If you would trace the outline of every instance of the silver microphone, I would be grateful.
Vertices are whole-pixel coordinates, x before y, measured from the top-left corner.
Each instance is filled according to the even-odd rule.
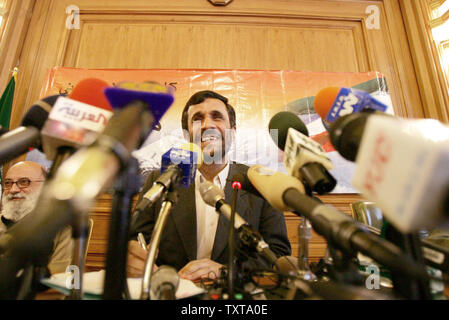
[[[176,298],[175,294],[178,288],[180,279],[178,274],[176,270],[172,267],[165,265],[158,268],[155,272],[151,280],[151,300],[175,300]]]

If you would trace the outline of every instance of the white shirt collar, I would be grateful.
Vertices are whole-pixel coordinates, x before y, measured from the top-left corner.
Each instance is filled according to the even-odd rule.
[[[224,189],[226,184],[226,180],[228,176],[230,167],[229,162],[228,162],[224,168],[214,177],[213,182],[215,184],[219,185],[221,189]],[[199,170],[197,169],[195,181],[196,185],[198,185],[200,180],[199,180],[201,175],[202,178],[203,176]]]

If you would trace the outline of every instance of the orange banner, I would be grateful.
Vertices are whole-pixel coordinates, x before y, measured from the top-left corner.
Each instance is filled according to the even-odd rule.
[[[57,67],[48,71],[45,83],[41,92],[41,97],[61,93],[69,93],[80,80],[91,77],[102,79],[112,86],[119,82],[126,81],[142,82],[151,80],[173,87],[175,91],[175,101],[161,120],[162,131],[153,132],[142,148],[134,153],[144,172],[157,169],[160,163],[162,153],[184,140],[181,131],[181,112],[190,96],[200,90],[213,90],[227,97],[231,105],[235,108],[237,120],[237,132],[235,145],[231,150],[231,159],[248,165],[261,164],[281,171],[285,170],[282,163],[283,153],[277,149],[268,132],[268,124],[272,116],[281,111],[291,111],[298,115],[308,127],[310,136],[324,147],[336,167],[331,172],[339,183],[333,192],[340,193],[348,193],[357,192],[351,187],[352,172],[355,165],[346,161],[332,148],[327,131],[313,107],[314,96],[322,89],[329,86],[352,87],[369,92],[391,107],[385,79],[379,72],[355,73],[340,73],[295,71],[229,70],[153,69],[149,70],[87,69]]]

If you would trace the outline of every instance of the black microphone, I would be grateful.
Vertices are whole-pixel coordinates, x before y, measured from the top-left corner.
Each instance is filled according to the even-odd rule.
[[[16,158],[21,155],[30,151],[30,148],[37,148],[42,151],[42,144],[40,132],[44,125],[52,108],[56,101],[61,95],[52,95],[34,103],[25,115],[22,121],[21,126],[0,136],[0,164],[2,165]]]
[[[307,188],[309,194],[315,192],[322,194],[332,191],[337,184],[336,179],[327,171],[333,168],[332,163],[319,143],[308,137],[308,131],[305,125],[298,116],[290,112],[280,112],[271,119],[269,125],[270,134],[273,140],[284,153],[284,164],[287,171],[290,175],[296,177],[302,181]],[[278,139],[276,139],[275,132],[279,133]]]
[[[0,136],[8,132],[9,132],[8,128],[2,127],[4,126],[0,126]]]
[[[274,142],[275,142],[279,149],[284,150],[288,134],[288,129],[292,128],[301,133],[307,136],[309,135],[308,130],[304,122],[300,120],[298,116],[291,112],[287,111],[283,111],[274,115],[270,120],[269,125],[270,135]]]
[[[181,186],[187,189],[194,180],[197,168],[200,168],[202,164],[202,155],[201,148],[195,144],[191,143],[187,143],[177,148],[172,148],[162,155],[161,168],[161,174],[156,180],[150,189],[142,195],[142,199],[137,203],[134,212],[132,226],[136,223],[138,217],[146,208],[151,206],[160,198],[162,194],[172,186]]]
[[[340,117],[330,126],[330,137],[332,145],[334,146],[341,156],[350,161],[355,161],[363,134],[367,119],[372,114],[368,113],[354,113]]]
[[[176,300],[176,292],[178,288],[180,280],[179,276],[176,270],[172,267],[166,265],[162,265],[156,270],[152,277],[151,282],[151,300]]]

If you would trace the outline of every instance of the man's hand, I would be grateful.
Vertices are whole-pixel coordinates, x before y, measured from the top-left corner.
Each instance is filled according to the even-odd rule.
[[[141,245],[135,240],[130,240],[128,246],[127,269],[127,273],[128,277],[142,277],[143,275],[146,260],[148,253],[147,251],[143,249]]]
[[[194,281],[199,279],[204,278],[214,279],[218,277],[220,272],[219,270],[224,266],[209,259],[202,259],[200,260],[195,260],[190,262],[181,269],[178,273],[181,278],[183,278]]]

